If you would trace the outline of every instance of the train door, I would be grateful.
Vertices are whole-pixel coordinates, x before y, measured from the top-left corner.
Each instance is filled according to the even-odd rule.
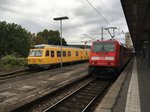
[[[61,51],[56,51],[57,57],[57,58],[56,62],[59,63],[61,62]]]
[[[50,51],[48,50],[46,50],[45,53],[45,64],[50,64],[50,59],[51,61],[50,57],[51,59],[50,55]]]
[[[67,55],[66,51],[63,50],[62,60],[63,62],[67,62]]]
[[[81,60],[83,60],[83,54],[81,50],[80,53],[81,51],[80,57],[81,55]]]
[[[52,63],[52,64],[56,62],[56,58],[55,60],[56,56],[55,58],[55,52],[56,51],[52,50],[50,52],[50,59],[51,57],[50,63]]]

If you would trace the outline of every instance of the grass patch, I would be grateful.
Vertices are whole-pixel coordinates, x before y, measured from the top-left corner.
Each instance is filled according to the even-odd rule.
[[[7,55],[5,56],[0,59],[0,70],[5,70],[3,71],[8,70],[12,69],[11,70],[13,69],[22,68],[26,66],[27,64],[27,59],[25,58],[18,58],[13,55]]]

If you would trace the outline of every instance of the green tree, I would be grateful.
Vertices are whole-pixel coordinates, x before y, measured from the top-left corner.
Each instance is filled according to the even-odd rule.
[[[1,22],[0,23],[0,57],[3,56],[13,54],[17,54],[21,56],[27,56],[28,53],[30,48],[31,42],[31,33],[26,30],[19,25],[12,23],[7,23],[3,21]]]
[[[40,36],[46,39],[48,43],[49,44],[56,45],[60,45],[60,35],[59,31],[55,31],[51,30],[47,31],[49,30],[45,29],[41,32],[39,32],[38,31],[37,36]],[[67,44],[67,43],[63,37],[62,39],[62,45],[66,46]]]
[[[45,28],[42,32],[38,32],[37,35],[38,36],[44,37],[48,39],[49,35],[49,31],[46,29]]]
[[[48,42],[45,38],[41,36],[39,36],[35,35],[37,36],[33,35],[32,38],[33,41],[32,42],[33,47],[34,45],[43,44],[48,44]]]

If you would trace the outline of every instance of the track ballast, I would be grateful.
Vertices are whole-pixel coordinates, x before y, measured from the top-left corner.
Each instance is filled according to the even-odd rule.
[[[110,81],[100,80],[95,80],[91,82],[86,85],[85,85],[72,93],[58,102],[53,105],[45,110],[43,111],[46,112],[73,112],[71,111],[78,112],[83,112],[88,110],[92,103],[96,100],[98,96],[102,94],[104,90],[108,87],[109,84],[110,86]]]

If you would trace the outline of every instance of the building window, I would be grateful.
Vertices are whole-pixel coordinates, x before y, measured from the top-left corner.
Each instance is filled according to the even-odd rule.
[[[54,51],[51,51],[51,57],[54,57]]]
[[[61,51],[57,51],[57,57],[61,57]]]
[[[46,55],[44,56],[49,56],[49,52],[50,51],[46,50]]]

